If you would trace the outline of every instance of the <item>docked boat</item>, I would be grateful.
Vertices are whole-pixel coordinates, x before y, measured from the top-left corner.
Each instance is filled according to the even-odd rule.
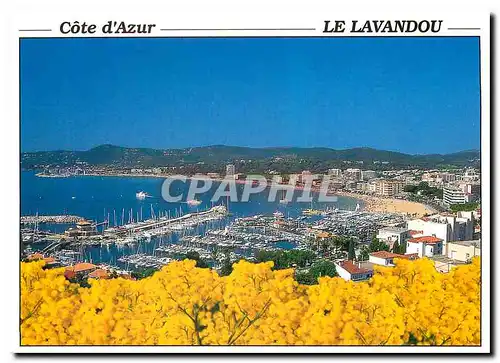
[[[278,211],[277,211],[273,213],[273,216],[276,218],[283,218],[284,216],[284,214],[282,212]]]
[[[302,211],[303,216],[304,215],[311,216],[316,215],[320,215],[324,212],[320,210],[310,209],[306,209]]]
[[[195,200],[188,200],[186,203],[190,206],[197,206],[202,203],[200,200],[199,200],[193,199]]]

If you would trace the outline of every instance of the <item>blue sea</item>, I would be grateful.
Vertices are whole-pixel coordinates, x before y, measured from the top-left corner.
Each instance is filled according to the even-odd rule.
[[[295,200],[302,192],[297,190],[294,195],[294,200],[286,204],[279,203],[280,196],[273,202],[268,202],[268,195],[266,191],[251,196],[249,202],[232,202],[224,198],[215,203],[210,200],[218,186],[216,182],[209,191],[196,197],[202,203],[195,207],[190,206],[185,202],[190,181],[184,183],[177,181],[173,183],[171,195],[183,194],[183,199],[177,203],[166,202],[162,197],[161,192],[164,179],[151,177],[73,176],[65,178],[51,178],[37,177],[33,171],[22,171],[21,176],[21,215],[57,215],[68,214],[80,216],[96,222],[109,221],[110,226],[126,223],[131,218],[144,220],[160,214],[173,216],[207,209],[216,204],[225,204],[231,213],[229,217],[213,224],[209,228],[223,228],[235,218],[261,214],[270,215],[276,211],[280,211],[287,217],[299,217],[303,209],[311,208],[324,210],[330,208],[354,210],[359,200],[339,196],[335,203],[299,202]],[[86,260],[115,264],[119,256],[135,253],[153,254],[158,246],[165,243],[175,243],[179,236],[171,235],[132,247],[87,247],[83,253]],[[60,233],[70,226],[65,225],[47,225],[40,227]],[[140,191],[146,192],[149,196],[143,200],[136,199],[136,193]],[[283,241],[279,247],[289,249],[294,247],[293,243]],[[203,226],[192,232],[196,234],[202,234],[207,227]],[[238,195],[241,195],[244,185],[237,185]]]

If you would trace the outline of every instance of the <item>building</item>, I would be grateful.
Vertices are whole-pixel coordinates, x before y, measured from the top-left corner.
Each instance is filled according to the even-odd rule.
[[[393,246],[396,241],[401,245],[406,244],[406,241],[411,237],[408,229],[399,227],[387,227],[379,229],[376,238],[388,245],[392,251]]]
[[[391,180],[377,180],[375,183],[375,192],[377,195],[389,197],[389,196],[393,196],[401,193],[404,189],[404,182],[399,180],[395,180],[389,179]]]
[[[342,278],[347,281],[361,281],[369,279],[373,276],[373,265],[369,262],[353,262],[348,260],[344,260],[335,263],[337,274]]]
[[[98,232],[93,224],[89,221],[80,221],[76,223],[76,228],[70,228],[64,232],[67,237],[85,237],[92,236],[98,234]]]
[[[415,254],[419,257],[432,257],[435,255],[444,255],[443,240],[439,238],[432,236],[422,236],[420,237],[416,237],[410,238],[407,242],[406,250],[406,254]]]
[[[463,204],[476,201],[480,199],[481,188],[479,183],[461,183],[458,185],[448,185],[443,188],[443,203],[448,207],[453,204]]]
[[[443,189],[443,204],[448,207],[451,205],[456,204],[464,204],[469,202],[470,201],[468,196],[463,189],[453,185],[448,185],[450,186],[445,186]]]
[[[226,165],[226,176],[228,176],[233,177],[236,173],[235,165],[233,164],[230,164]]]
[[[472,240],[474,231],[474,212],[458,212],[456,215],[448,213],[438,214],[408,221],[407,226],[408,230],[419,231],[419,236],[434,236],[442,239],[445,243],[453,241],[468,240]],[[417,235],[413,235],[415,238]]]
[[[97,266],[93,264],[84,262],[82,263],[78,263],[73,266],[70,266],[66,268],[64,275],[68,279],[85,277],[86,276],[92,272],[97,269]]]
[[[362,173],[361,169],[355,168],[349,168],[345,170],[344,175],[347,179],[355,181],[360,181],[362,178]]]
[[[439,173],[436,179],[436,182],[439,183],[447,183],[454,182],[456,179],[456,175],[452,173],[446,172],[442,172],[440,173]]]
[[[468,169],[464,174],[461,179],[464,181],[470,181],[468,182],[479,181],[480,179],[480,175],[473,169]]]
[[[108,272],[102,269],[97,269],[93,271],[88,275],[88,278],[101,279],[109,279],[109,275]]]
[[[468,197],[469,201],[472,202],[476,201],[480,199],[481,189],[481,187],[480,183],[474,182],[476,183],[464,183],[460,184],[460,187]]]
[[[377,177],[377,175],[376,171],[370,170],[363,170],[361,174],[362,174],[362,180],[369,181],[367,180],[373,179]]]
[[[328,169],[328,175],[335,177],[339,177],[342,176],[342,170],[340,169]]]
[[[302,183],[313,183],[311,182],[315,179],[315,175],[314,175],[308,170],[304,170],[299,176],[299,182]]]
[[[397,254],[386,251],[379,251],[375,252],[369,254],[369,262],[373,264],[385,266],[394,266],[394,259],[399,258],[413,260],[418,258],[418,254],[404,254],[406,255]]]
[[[481,255],[481,240],[471,240],[469,241],[460,241],[450,242],[446,244],[446,256],[452,260],[463,262],[470,262],[473,257]]]

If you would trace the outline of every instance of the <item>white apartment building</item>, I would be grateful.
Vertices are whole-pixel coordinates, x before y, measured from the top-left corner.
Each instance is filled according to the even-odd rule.
[[[342,170],[340,169],[328,169],[328,175],[335,177],[339,177],[342,176]]]
[[[234,176],[236,172],[235,165],[233,164],[229,164],[227,165],[226,166],[226,176]]]
[[[419,231],[419,236],[433,236],[442,239],[446,243],[452,241],[471,240],[474,232],[474,219],[473,212],[458,212],[456,216],[452,214],[438,214],[408,221],[407,226],[408,230]]]
[[[395,242],[397,241],[400,245],[405,244],[407,240],[411,237],[407,228],[393,227],[386,227],[378,230],[378,235],[377,233],[376,238],[388,245],[392,249]]]
[[[399,180],[377,180],[375,183],[375,191],[377,195],[384,196],[393,196],[403,192],[405,183]]]
[[[463,204],[475,201],[479,199],[480,195],[480,184],[476,183],[461,183],[458,185],[448,185],[443,188],[443,203],[448,206],[455,204]]]
[[[358,181],[360,181],[362,177],[362,173],[361,169],[355,168],[347,168],[344,173],[345,177],[351,180]]]
[[[459,188],[455,186],[447,186],[443,188],[443,203],[447,206],[449,206],[453,204],[464,204],[468,202],[469,202],[469,200],[468,196],[464,191]]]
[[[376,171],[370,170],[363,170],[362,173],[362,180],[366,181],[372,179],[376,178],[377,174]]]

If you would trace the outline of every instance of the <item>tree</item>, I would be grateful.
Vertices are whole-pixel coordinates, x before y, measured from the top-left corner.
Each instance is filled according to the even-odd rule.
[[[369,258],[369,254],[370,252],[368,247],[363,245],[360,251],[359,258],[360,261],[367,261]]]
[[[396,241],[393,246],[392,252],[398,254],[405,254],[406,250],[406,246],[405,243],[398,244],[400,243],[396,240]]]
[[[226,276],[230,275],[233,269],[232,264],[229,258],[226,258],[222,263],[222,265],[219,271],[219,275],[222,276]]]
[[[338,275],[336,269],[335,265],[333,262],[326,260],[322,260],[313,264],[311,268],[309,269],[309,273],[317,279],[318,278],[324,276],[334,277]]]
[[[318,284],[318,278],[326,276],[331,277],[338,276],[334,263],[330,261],[326,260],[322,260],[314,263],[311,267],[307,272],[303,271],[295,271],[295,280],[301,284],[307,285],[311,285]]]
[[[196,261],[196,267],[203,268],[207,268],[209,267],[208,262],[201,258],[198,252],[194,251],[188,251],[184,256],[183,260],[186,259],[188,259]]]
[[[385,251],[389,251],[389,246],[378,239],[374,236],[372,239],[372,241],[369,246],[369,252]]]
[[[148,268],[143,270],[137,271],[133,271],[131,274],[132,277],[138,280],[152,276],[157,270],[158,269],[152,268]]]
[[[348,253],[348,260],[354,260],[356,256],[355,257],[354,241],[352,238],[349,242]]]

